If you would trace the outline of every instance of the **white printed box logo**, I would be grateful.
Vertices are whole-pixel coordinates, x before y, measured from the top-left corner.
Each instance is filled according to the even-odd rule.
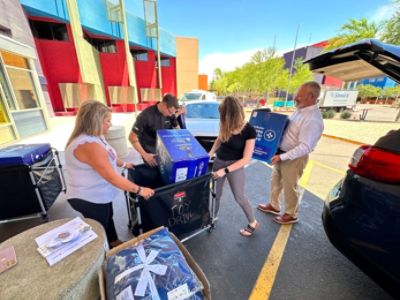
[[[275,131],[268,129],[270,130],[266,130],[264,133],[264,139],[268,141],[272,141],[276,138],[276,134]]]

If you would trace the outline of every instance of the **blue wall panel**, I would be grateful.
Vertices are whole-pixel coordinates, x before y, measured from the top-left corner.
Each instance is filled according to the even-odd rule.
[[[381,76],[379,77],[369,78],[359,81],[359,84],[370,85],[371,85],[382,88],[393,87],[397,85],[397,83],[388,77],[386,76]]]
[[[69,17],[65,0],[20,0],[21,5],[23,5],[30,15],[44,17],[48,17],[60,20],[61,21],[69,21]]]
[[[82,26],[94,33],[98,34],[105,35],[117,38],[122,38],[122,27],[119,23],[115,22],[111,22],[107,17],[107,12],[105,0],[78,0],[78,4],[79,14]]]
[[[165,54],[170,55],[175,57],[176,55],[176,41],[175,36],[174,36],[168,32],[161,28],[159,28],[160,40],[160,51]]]
[[[145,21],[142,19],[130,13],[126,14],[128,29],[129,41],[134,44],[139,45],[146,48],[151,48],[151,42],[149,38],[147,38],[145,28]]]

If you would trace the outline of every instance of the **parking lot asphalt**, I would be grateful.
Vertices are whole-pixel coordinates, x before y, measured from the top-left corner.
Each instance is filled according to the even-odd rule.
[[[271,250],[277,238],[282,239],[281,225],[274,223],[271,216],[256,210],[256,217],[261,225],[258,231],[250,238],[241,237],[238,230],[246,224],[244,214],[235,202],[227,184],[224,191],[218,223],[213,232],[200,235],[185,243],[192,255],[205,272],[211,284],[213,299],[349,299],[391,299],[386,293],[358,269],[331,245],[325,235],[321,221],[322,200],[306,190],[301,203],[300,216],[300,221],[291,228],[287,228],[282,234],[289,233],[286,247],[278,247]],[[271,169],[263,163],[255,162],[246,169],[247,180],[246,187],[246,192],[253,206],[268,199]],[[259,281],[258,291],[253,289],[259,277],[266,281]],[[281,260],[275,259],[282,255]]]
[[[184,243],[194,258],[204,271],[210,282],[213,299],[323,299],[390,299],[388,295],[335,249],[329,242],[325,236],[321,222],[321,213],[323,200],[305,190],[301,206],[299,223],[292,226],[282,226],[272,221],[272,216],[256,211],[256,216],[261,226],[251,238],[242,237],[238,231],[246,225],[244,214],[235,202],[227,184],[224,189],[218,223],[212,233],[204,232]],[[246,192],[253,206],[269,198],[270,173],[271,169],[263,163],[254,161],[246,169]],[[113,203],[117,230],[121,239],[127,240],[133,237],[127,227],[128,218],[124,195],[120,193]],[[40,218],[17,222],[0,224],[0,242],[17,233],[43,223]],[[50,220],[73,217],[80,214],[72,210],[65,200],[65,196],[61,195],[49,211]],[[277,241],[287,241],[280,244],[276,247]]]

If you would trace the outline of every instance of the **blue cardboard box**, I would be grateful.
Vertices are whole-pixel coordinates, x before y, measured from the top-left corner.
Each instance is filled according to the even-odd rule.
[[[208,167],[209,155],[192,134],[187,129],[176,129],[168,130],[164,129],[157,131],[157,138],[156,151],[158,164],[164,183],[169,184],[182,181],[203,175],[208,171]]]
[[[261,109],[257,109],[252,112],[249,122],[256,130],[257,134],[255,148],[253,154],[253,158],[264,161],[271,164],[271,159],[275,154],[279,146],[285,129],[289,121],[287,116],[282,114],[276,113]]]
[[[19,144],[13,145],[0,149],[0,166],[21,165],[25,164],[27,165],[31,165],[43,159],[50,150],[51,148],[50,144],[45,143],[43,144]]]

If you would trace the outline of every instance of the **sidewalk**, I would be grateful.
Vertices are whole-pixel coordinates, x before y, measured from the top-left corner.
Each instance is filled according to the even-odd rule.
[[[400,128],[400,123],[384,122],[355,121],[347,120],[338,120],[324,119],[324,126],[325,124],[324,134],[328,135],[342,138],[367,144],[374,144],[380,137],[384,135],[391,130]]]
[[[53,117],[49,118],[50,124],[50,130],[44,133],[31,137],[22,139],[16,143],[20,144],[43,143],[50,143],[52,147],[53,147],[60,151],[64,151],[66,143],[74,127],[75,117]],[[112,113],[112,122],[113,126],[124,126],[125,128],[126,137],[128,138],[129,133],[135,120],[135,113]]]
[[[357,121],[347,120],[342,120],[324,119],[324,123],[325,127],[324,134],[367,144],[373,144],[380,137],[384,135],[391,130],[400,128],[400,123],[384,122]],[[50,119],[50,129],[49,131],[33,137],[22,139],[17,142],[21,144],[24,143],[50,143],[55,148],[60,151],[63,151],[66,143],[74,127],[75,117],[54,117]],[[127,138],[135,120],[135,113],[113,113],[112,120],[113,125],[124,126]]]

